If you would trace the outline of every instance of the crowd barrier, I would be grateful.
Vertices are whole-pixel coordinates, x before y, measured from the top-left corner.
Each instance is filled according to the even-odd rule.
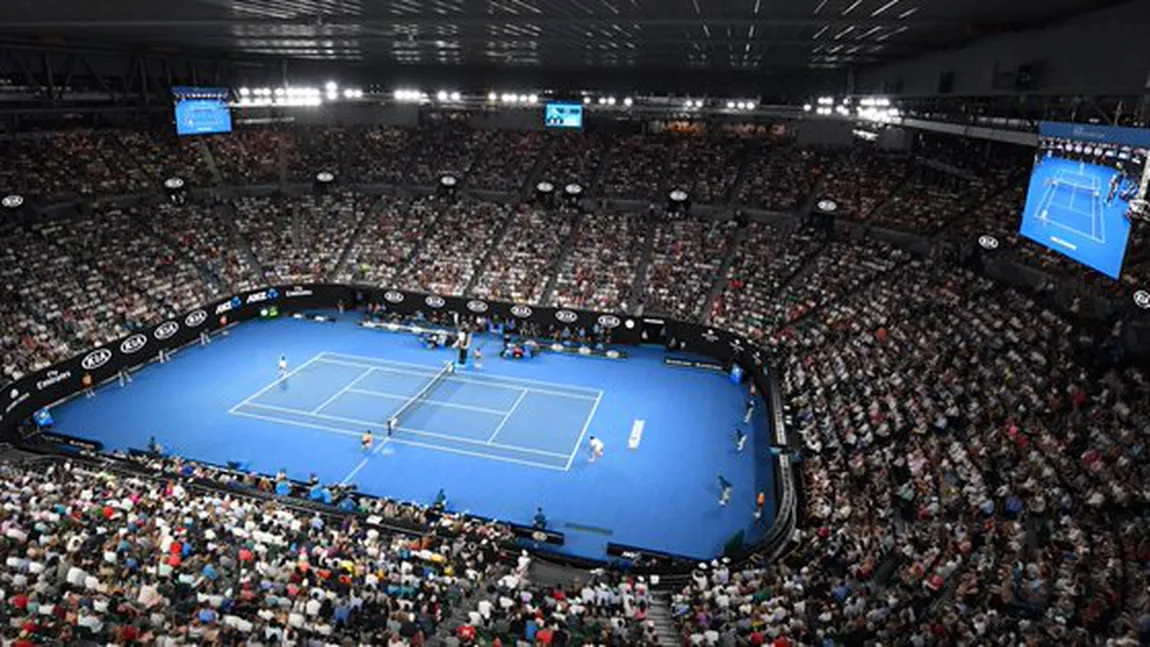
[[[667,319],[446,296],[357,285],[303,284],[274,286],[244,292],[208,304],[36,372],[6,386],[0,394],[0,439],[18,443],[18,429],[33,413],[116,376],[121,370],[129,370],[157,359],[161,351],[168,353],[238,323],[260,317],[262,312],[273,306],[286,313],[377,304],[394,315],[435,317],[435,313],[457,313],[461,316],[483,316],[532,324],[543,335],[569,328],[574,334],[581,329],[609,332],[612,344],[634,345],[672,340],[679,351],[710,357],[727,369],[737,363],[762,397],[773,428],[770,441],[782,451],[773,452],[776,504],[775,526],[767,536],[772,542],[787,541],[795,521],[795,499],[786,452],[786,437],[777,384],[770,373],[763,352],[740,336],[721,329]],[[747,548],[773,551],[773,546],[756,546]]]

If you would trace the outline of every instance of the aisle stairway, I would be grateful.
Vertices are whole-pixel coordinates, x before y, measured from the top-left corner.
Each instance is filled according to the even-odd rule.
[[[670,594],[664,591],[653,591],[651,595],[651,604],[648,611],[648,620],[654,624],[657,641],[659,645],[671,646],[681,644],[681,639],[675,625],[670,604]]]

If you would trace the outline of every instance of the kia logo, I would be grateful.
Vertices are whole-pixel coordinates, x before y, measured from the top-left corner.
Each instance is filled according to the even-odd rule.
[[[828,199],[825,199],[818,201],[817,206],[820,211],[828,212],[832,212],[837,210],[837,204],[835,201]]]
[[[185,319],[185,325],[190,328],[194,328],[199,326],[205,322],[208,316],[205,310],[198,310],[189,314]]]
[[[441,297],[432,295],[425,298],[425,302],[429,307],[436,308],[442,308],[445,304],[445,300]]]
[[[598,321],[599,325],[605,328],[611,329],[619,326],[621,322],[619,318],[613,315],[606,314],[599,316]]]
[[[387,291],[384,295],[384,299],[389,302],[397,304],[404,301],[404,296],[402,293],[395,291]]]
[[[158,340],[165,340],[173,336],[178,331],[179,327],[178,323],[171,321],[163,323],[154,330],[154,337]]]
[[[140,351],[147,343],[147,337],[141,334],[136,334],[122,341],[120,348],[121,352],[125,354],[130,354]]]
[[[985,249],[990,250],[996,249],[999,245],[998,239],[990,235],[981,235],[978,240],[978,244]]]
[[[478,300],[473,300],[467,303],[467,308],[471,311],[477,313],[482,313],[488,311],[488,304],[482,301]]]
[[[555,318],[559,321],[565,323],[574,323],[578,318],[577,313],[569,310],[560,310],[555,313]]]
[[[533,312],[529,306],[523,305],[513,305],[510,310],[511,314],[520,318],[527,318],[531,316]]]
[[[101,367],[107,363],[112,357],[112,351],[105,348],[101,348],[90,353],[82,359],[81,365],[84,369],[90,371]]]

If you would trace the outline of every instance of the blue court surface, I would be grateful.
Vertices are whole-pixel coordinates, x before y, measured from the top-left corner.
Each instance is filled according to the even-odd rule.
[[[1111,180],[1118,172],[1110,167],[1054,157],[1045,157],[1033,168],[1020,231],[1022,235],[1114,278],[1120,273],[1131,223],[1125,215],[1129,205],[1117,196],[1128,186],[1125,179],[1111,196]]]
[[[170,364],[148,366],[125,388],[109,383],[92,399],[76,398],[53,409],[57,431],[103,442],[108,449],[143,448],[152,435],[172,453],[219,464],[238,460],[254,471],[269,474],[284,468],[292,478],[354,483],[361,492],[429,504],[442,486],[452,509],[529,525],[538,505],[543,507],[551,528],[567,535],[566,552],[601,559],[608,541],[700,558],[715,556],[730,537],[742,529],[752,541],[766,531],[773,512],[769,504],[760,524],[753,521],[755,493],[761,489],[774,501],[767,424],[761,406],[748,430],[749,441],[743,453],[736,452],[733,429],[742,422],[746,390],[722,374],[696,369],[667,367],[660,348],[627,349],[631,356],[621,361],[546,353],[532,360],[500,360],[496,337],[478,336],[485,355],[481,368],[459,367],[452,374],[439,373],[455,356],[455,350],[425,350],[412,334],[359,328],[350,314],[333,325],[293,319],[246,322],[206,347],[192,347],[175,354]],[[605,457],[591,463],[586,441],[592,434],[605,442]],[[718,474],[734,483],[730,505],[719,506]],[[366,430],[378,437],[372,452],[364,453],[359,439]],[[288,375],[280,377],[275,364],[282,353],[289,361]],[[637,448],[627,446],[635,428],[642,429]],[[391,437],[385,423],[399,414]]]

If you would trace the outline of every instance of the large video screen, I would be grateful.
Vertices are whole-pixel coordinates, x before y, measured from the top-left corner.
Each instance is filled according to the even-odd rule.
[[[549,128],[563,128],[580,129],[583,125],[583,105],[579,103],[549,103],[545,105],[545,126]]]
[[[198,135],[218,133],[227,133],[233,131],[227,90],[219,88],[199,88],[181,87],[174,88],[176,129],[178,135]]]
[[[1020,229],[1020,234],[1115,279],[1120,276],[1131,226],[1131,201],[1142,198],[1140,190],[1150,144],[1150,130],[1129,128],[1052,122],[1042,122],[1039,129],[1039,146],[1036,154]]]

